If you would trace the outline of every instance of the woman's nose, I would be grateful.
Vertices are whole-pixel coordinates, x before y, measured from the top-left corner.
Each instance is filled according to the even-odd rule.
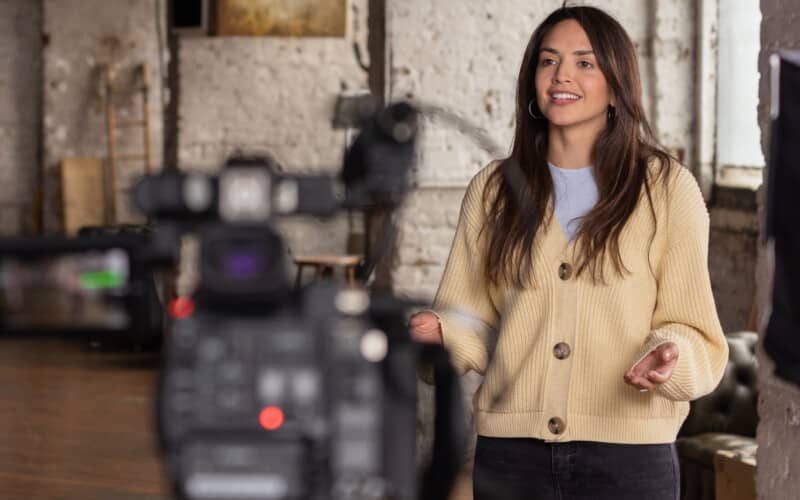
[[[553,74],[553,83],[563,83],[572,81],[571,77],[565,70],[564,65],[559,64],[556,68]]]

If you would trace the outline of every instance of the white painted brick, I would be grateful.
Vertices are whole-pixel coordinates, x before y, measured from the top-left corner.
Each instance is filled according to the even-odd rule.
[[[366,89],[367,85],[366,73],[357,66],[353,53],[352,40],[345,38],[230,38],[187,38],[181,46],[181,96],[179,141],[181,166],[212,168],[222,163],[225,157],[236,149],[270,151],[289,171],[298,172],[334,171],[339,169],[345,144],[345,131],[332,129],[331,121],[337,95],[344,90]]]

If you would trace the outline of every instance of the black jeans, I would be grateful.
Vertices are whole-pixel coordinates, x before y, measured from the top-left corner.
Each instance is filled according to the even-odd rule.
[[[474,500],[677,500],[679,496],[679,465],[674,444],[637,445],[584,442],[546,443],[542,440],[523,438],[494,438],[478,436],[473,477]]]

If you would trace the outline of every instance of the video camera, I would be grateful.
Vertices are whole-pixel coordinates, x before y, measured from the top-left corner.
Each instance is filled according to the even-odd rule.
[[[442,347],[423,347],[412,342],[405,325],[406,311],[413,305],[388,296],[323,283],[295,291],[287,278],[283,239],[269,224],[274,217],[293,214],[330,215],[341,209],[397,208],[409,188],[416,133],[416,110],[407,104],[395,104],[368,116],[358,137],[348,149],[339,177],[282,175],[265,159],[234,158],[228,161],[218,176],[170,171],[142,179],[133,192],[137,206],[158,222],[153,248],[174,249],[176,236],[190,230],[200,241],[200,278],[196,293],[171,304],[172,324],[165,338],[166,350],[159,383],[158,414],[159,433],[177,496],[194,500],[276,499],[287,500],[416,500],[445,498],[460,464],[465,432],[458,382]],[[437,430],[432,463],[420,481],[416,460],[416,373],[419,360],[433,364],[437,379]]]

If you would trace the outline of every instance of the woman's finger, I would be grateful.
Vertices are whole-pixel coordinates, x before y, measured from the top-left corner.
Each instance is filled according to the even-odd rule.
[[[420,324],[424,324],[426,321],[425,315],[419,314],[419,313],[412,316],[409,321],[409,325],[411,326],[415,326]]]
[[[656,384],[652,383],[651,381],[644,377],[639,377],[635,379],[633,385],[639,389],[643,389],[650,390],[655,388]]]
[[[645,377],[641,376],[630,376],[630,378],[627,374],[624,378],[625,382],[626,383],[638,389],[645,389],[649,390],[655,387],[655,385]]]
[[[671,369],[666,373],[662,373],[658,371],[652,369],[647,375],[647,379],[652,382],[658,384],[663,384],[667,382],[671,377],[672,370]]]
[[[663,363],[673,362],[677,359],[679,354],[679,350],[676,344],[672,342],[668,342],[661,345],[657,348],[659,356],[659,360]]]

